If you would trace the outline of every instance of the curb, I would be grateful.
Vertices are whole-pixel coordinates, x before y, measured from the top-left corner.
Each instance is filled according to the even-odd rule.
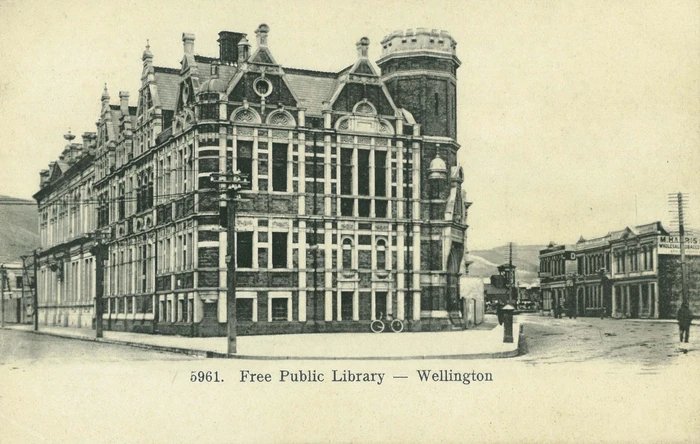
[[[14,329],[10,327],[4,327],[5,330],[10,330],[41,335],[50,336],[66,339],[78,340],[88,342],[94,342],[124,346],[167,352],[187,355],[208,358],[228,358],[227,354],[211,351],[156,345],[129,341],[123,341],[104,338],[93,338],[82,336],[76,336],[65,334],[51,332]]]
[[[82,336],[76,336],[52,332],[15,329],[11,327],[6,327],[2,329],[22,332],[56,337],[60,338],[102,343],[114,345],[125,346],[186,355],[207,358],[250,360],[307,360],[312,361],[351,360],[355,361],[362,360],[368,361],[377,360],[420,360],[443,359],[475,360],[482,359],[500,359],[518,356],[520,344],[523,337],[523,327],[521,323],[519,327],[518,345],[512,350],[498,352],[465,354],[443,355],[390,356],[386,357],[379,356],[354,357],[322,357],[314,356],[310,357],[298,356],[281,356],[249,355],[239,354],[231,356],[225,353],[210,351],[158,345],[128,341],[123,341],[104,338],[94,338]]]

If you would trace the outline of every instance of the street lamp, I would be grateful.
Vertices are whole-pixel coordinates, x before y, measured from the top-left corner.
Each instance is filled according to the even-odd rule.
[[[236,337],[237,333],[236,310],[236,256],[235,233],[235,223],[236,211],[235,204],[238,199],[238,194],[244,186],[247,187],[250,183],[239,170],[234,173],[227,174],[219,173],[212,173],[209,180],[213,183],[227,186],[226,188],[227,216],[227,295],[227,354],[230,356],[236,354],[237,350]]]

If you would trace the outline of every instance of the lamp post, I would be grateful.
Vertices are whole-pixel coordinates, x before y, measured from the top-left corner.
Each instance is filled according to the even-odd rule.
[[[104,282],[104,263],[107,257],[107,246],[105,242],[107,236],[107,232],[97,231],[92,236],[94,244],[90,251],[95,259],[95,303],[94,307],[95,313],[95,330],[96,338],[103,338],[103,310]]]
[[[570,306],[571,313],[575,319],[578,315],[578,301],[577,284],[580,283],[583,277],[579,275],[575,272],[569,274],[569,278],[571,283],[572,293],[571,302],[568,303],[571,304],[573,303],[573,307]]]
[[[237,354],[237,330],[236,307],[236,260],[235,227],[236,210],[235,205],[238,198],[239,191],[250,183],[239,170],[232,174],[213,173],[209,176],[212,183],[218,184],[226,186],[227,220],[227,254],[226,258],[227,266],[227,299],[226,303],[227,311],[227,354],[230,356]]]

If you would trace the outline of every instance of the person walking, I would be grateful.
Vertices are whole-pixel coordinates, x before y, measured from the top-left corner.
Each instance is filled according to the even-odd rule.
[[[692,313],[687,302],[683,302],[677,313],[677,319],[679,327],[680,338],[680,342],[689,343],[689,333],[690,327],[692,323]]]

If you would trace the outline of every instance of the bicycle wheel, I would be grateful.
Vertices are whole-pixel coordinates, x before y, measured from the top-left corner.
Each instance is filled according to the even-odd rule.
[[[402,321],[398,319],[395,319],[391,322],[390,327],[393,332],[398,333],[402,331],[404,327],[404,325]]]
[[[371,331],[375,333],[379,333],[383,332],[385,327],[384,323],[380,320],[374,320],[370,325]]]

